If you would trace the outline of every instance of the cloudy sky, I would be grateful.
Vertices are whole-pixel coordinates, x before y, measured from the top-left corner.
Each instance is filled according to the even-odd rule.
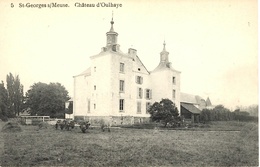
[[[72,1],[65,0],[57,2],[69,4],[69,8],[26,7],[26,3],[35,4],[49,4],[57,1],[44,0],[40,1],[30,0],[13,0],[11,1],[0,1],[0,80],[5,81],[6,75],[10,72],[19,76],[26,92],[34,83],[41,82],[47,83],[58,82],[65,86],[73,98],[73,77],[86,69],[90,66],[90,56],[99,53],[106,42],[106,34],[109,30],[112,12],[114,12],[114,30],[119,33],[118,42],[121,46],[121,50],[126,53],[129,47],[137,49],[138,55],[148,70],[152,70],[158,65],[160,53],[163,48],[163,43],[165,39],[167,52],[170,52],[169,58],[174,68],[181,71],[181,92],[199,95],[205,98],[209,96],[213,104],[221,104],[233,109],[237,106],[244,105],[258,104],[258,39],[257,0],[188,0],[182,1],[178,0],[128,1]],[[97,7],[98,2],[122,4],[122,7]],[[75,2],[93,4],[95,7],[75,7]]]

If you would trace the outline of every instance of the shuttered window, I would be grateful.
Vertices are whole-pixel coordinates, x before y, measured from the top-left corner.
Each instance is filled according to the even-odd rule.
[[[137,97],[138,99],[142,99],[143,95],[143,89],[141,88],[137,88]]]
[[[119,86],[119,90],[120,92],[124,92],[124,80],[120,80]]]
[[[145,92],[145,98],[148,99],[152,99],[152,90],[150,89],[146,89]]]
[[[143,82],[143,77],[139,76],[136,76],[136,83],[138,84],[142,84]]]
[[[151,105],[151,103],[150,102],[146,102],[146,114],[150,113],[148,111]]]
[[[119,111],[122,112],[123,112],[124,108],[124,99],[119,99]]]
[[[141,102],[137,102],[137,114],[141,114]]]

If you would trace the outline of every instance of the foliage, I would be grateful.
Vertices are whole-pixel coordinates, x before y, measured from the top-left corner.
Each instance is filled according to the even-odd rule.
[[[23,86],[20,82],[19,75],[15,76],[12,75],[12,73],[9,73],[6,78],[7,85],[8,99],[8,115],[9,117],[13,117],[16,115],[20,116],[18,115],[22,112],[23,108],[24,97],[23,94]]]
[[[226,108],[222,105],[218,105],[213,109],[203,109],[201,113],[200,118],[201,122],[218,121],[229,121],[233,120],[242,121],[252,121],[257,122],[258,118],[253,116],[249,116],[249,113],[247,112],[242,112],[238,109],[237,109],[233,112]]]
[[[173,102],[171,100],[167,99],[163,99],[159,102],[155,102],[149,109],[148,112],[149,112],[151,116],[151,120],[157,122],[158,122],[162,121],[164,124],[165,127],[168,123],[172,123],[172,124],[176,123],[179,119],[179,113],[177,108]]]
[[[3,82],[2,80],[2,83],[0,85],[0,119],[4,121],[7,121],[8,113],[7,109],[8,105],[8,94]]]
[[[241,112],[245,111],[249,113],[250,116],[253,116],[258,117],[258,105],[252,105],[248,106],[237,106],[237,109],[235,110],[239,110]]]
[[[28,110],[31,115],[37,115],[42,116],[47,115],[51,117],[63,118],[64,117],[65,109],[65,102],[69,99],[68,92],[60,83],[52,83],[48,84],[39,82],[40,83],[36,83],[32,86],[31,87],[26,94],[26,106]]]

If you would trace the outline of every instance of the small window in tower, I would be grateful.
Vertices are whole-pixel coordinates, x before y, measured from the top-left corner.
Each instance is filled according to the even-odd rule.
[[[124,63],[120,63],[120,72],[124,72]]]
[[[175,84],[176,84],[176,78],[174,76],[172,79],[172,83]]]
[[[96,104],[94,104],[94,109],[96,109]]]
[[[94,90],[96,90],[96,85],[94,85]]]
[[[176,96],[176,92],[173,88],[172,94],[172,98],[175,98]]]

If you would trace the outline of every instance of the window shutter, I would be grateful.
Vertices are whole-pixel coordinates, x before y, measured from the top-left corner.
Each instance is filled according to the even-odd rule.
[[[140,84],[144,83],[143,82],[143,77],[140,77]]]
[[[152,99],[152,90],[150,88],[150,99]]]
[[[141,99],[143,96],[143,89],[141,87]]]
[[[139,98],[139,88],[137,88],[137,98]]]
[[[137,80],[138,82],[138,76],[135,76],[135,82],[138,83]]]

